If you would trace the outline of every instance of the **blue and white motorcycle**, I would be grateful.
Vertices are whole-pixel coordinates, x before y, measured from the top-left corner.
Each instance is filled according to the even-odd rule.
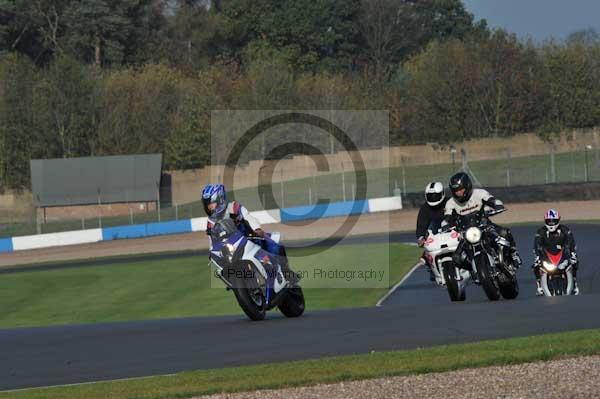
[[[264,320],[267,311],[277,307],[287,317],[297,317],[303,314],[305,307],[304,297],[301,287],[296,283],[291,285],[284,277],[282,270],[280,257],[264,250],[252,240],[261,240],[258,236],[250,239],[239,230],[232,219],[224,219],[217,222],[213,227],[211,233],[212,247],[210,251],[210,262],[215,268],[215,275],[225,283],[227,290],[232,290],[240,306],[246,315],[252,320]]]

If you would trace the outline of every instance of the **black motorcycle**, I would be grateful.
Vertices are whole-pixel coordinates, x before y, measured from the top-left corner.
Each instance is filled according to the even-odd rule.
[[[501,296],[506,299],[513,299],[518,296],[519,288],[516,273],[516,268],[512,263],[510,253],[510,243],[498,233],[495,225],[490,222],[489,218],[505,211],[505,208],[490,210],[486,210],[486,202],[477,213],[461,216],[455,214],[458,229],[461,233],[462,239],[456,252],[459,261],[457,266],[470,271],[474,282],[481,285],[489,300],[494,301],[498,300]]]

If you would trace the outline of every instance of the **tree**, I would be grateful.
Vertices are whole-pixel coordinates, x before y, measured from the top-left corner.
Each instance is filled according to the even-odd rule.
[[[219,24],[221,19],[217,13],[211,12],[208,0],[172,0],[168,13],[169,16],[163,24],[160,33],[161,37],[156,46],[156,53],[154,59],[159,60],[168,60],[169,64],[189,73],[194,72],[199,67],[207,66],[217,55],[217,50],[219,42],[218,34]]]
[[[210,123],[210,110],[206,108],[207,103],[206,99],[203,95],[196,91],[196,87],[188,87],[186,95],[178,111],[174,116],[174,130],[167,140],[165,147],[165,167],[171,169],[180,170],[200,168],[211,164]]]
[[[236,56],[241,59],[245,52],[247,59],[253,59],[256,52],[260,53],[266,48],[275,50],[279,57],[300,70],[327,69],[350,69],[357,47],[357,31],[355,22],[360,9],[360,0],[232,0],[224,4],[223,11],[224,18],[222,31],[225,46]]]
[[[61,55],[53,60],[45,77],[36,88],[36,119],[38,128],[37,143],[44,143],[46,157],[63,157],[88,156],[94,153],[93,144],[95,140],[96,127],[97,83],[87,68],[69,56]]]
[[[600,34],[596,30],[592,28],[576,31],[569,34],[566,40],[566,45],[575,45],[579,44],[588,47],[594,46],[600,44]]]
[[[68,10],[67,19],[69,28],[68,35],[68,43],[74,53],[87,62],[93,62],[100,67],[103,63],[112,64],[122,64],[127,57],[127,42],[135,33],[136,28],[132,16],[137,16],[138,13],[149,5],[149,0],[82,0]]]
[[[542,64],[534,50],[519,43],[515,35],[509,35],[502,31],[497,31],[485,39],[462,41],[456,39],[432,43],[427,50],[411,59],[405,66],[409,77],[409,91],[408,102],[411,116],[409,126],[412,139],[418,141],[454,142],[475,137],[511,135],[538,126],[541,117],[543,92],[541,82]]]
[[[56,54],[66,54],[86,62],[117,64],[139,60],[146,40],[159,28],[161,7],[153,0],[0,0],[0,35],[3,51],[18,51],[28,55],[39,65],[46,65]]]
[[[0,59],[0,189],[13,188],[21,188],[28,185],[29,169],[29,161],[31,157],[34,131],[33,87],[36,83],[36,76],[34,67],[28,60],[15,54],[11,54]]]
[[[544,102],[544,109],[546,118],[541,134],[561,133],[567,128],[577,128],[597,126],[600,122],[600,45],[587,46],[583,41],[571,41],[566,45],[551,42],[542,47],[541,52],[544,65],[543,76],[543,81],[545,93]]]
[[[182,88],[185,84],[180,73],[161,64],[155,65],[150,63],[140,70],[126,69],[111,73],[104,79],[98,111],[98,134],[96,146],[98,153],[103,155],[120,154],[132,154],[162,152],[166,141],[169,137],[173,129],[173,116],[180,108],[182,101]]]
[[[17,51],[26,54],[38,64],[44,64],[55,54],[63,50],[64,46],[63,39],[65,24],[65,13],[72,0],[0,0],[0,33],[3,39],[3,51]]]
[[[366,56],[374,65],[377,76],[385,76],[391,71],[390,67],[405,60],[410,56],[420,51],[433,40],[443,41],[452,38],[464,39],[469,36],[487,34],[487,26],[485,19],[475,24],[473,15],[467,12],[460,0],[362,0],[362,11],[358,22],[360,29],[362,44]]]

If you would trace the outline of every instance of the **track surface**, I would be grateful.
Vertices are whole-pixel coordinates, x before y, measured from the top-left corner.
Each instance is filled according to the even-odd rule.
[[[73,326],[0,330],[0,389],[12,389],[173,373],[178,371],[311,358],[326,356],[420,347],[600,327],[600,269],[593,264],[600,254],[595,238],[600,228],[594,225],[572,225],[577,239],[582,266],[579,279],[582,293],[579,297],[553,298],[535,298],[533,278],[528,266],[519,271],[521,294],[517,300],[492,303],[485,300],[480,287],[469,287],[466,304],[450,304],[445,291],[431,285],[422,270],[418,270],[385,302],[384,307],[315,312],[309,312],[300,319],[286,319],[273,313],[268,321],[251,323],[242,317],[217,317]],[[513,230],[527,265],[531,262],[531,245],[534,227],[518,227]],[[392,240],[413,240],[412,235],[394,234]]]

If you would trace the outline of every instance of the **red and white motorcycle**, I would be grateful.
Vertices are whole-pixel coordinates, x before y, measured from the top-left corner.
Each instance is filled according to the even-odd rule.
[[[541,260],[541,285],[545,296],[551,296],[572,295],[574,288],[573,267],[568,253],[562,249],[557,248],[552,251],[544,250],[544,255]]]
[[[446,287],[451,301],[464,301],[466,298],[466,287],[471,277],[469,270],[460,269],[453,264],[452,257],[458,246],[461,238],[459,232],[453,230],[446,232],[442,232],[435,234],[430,230],[427,238],[424,244],[425,252],[425,256],[431,267],[437,284],[442,287]]]

